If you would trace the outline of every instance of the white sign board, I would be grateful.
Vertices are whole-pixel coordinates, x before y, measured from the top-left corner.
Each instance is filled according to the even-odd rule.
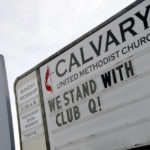
[[[45,109],[51,150],[105,150],[113,150],[145,143],[150,142],[150,86],[149,82],[150,78],[150,8],[150,0],[145,0],[140,3],[120,16],[90,35],[74,45],[70,48],[40,67],[40,72]]]
[[[8,87],[6,71],[5,67],[4,58],[1,54],[0,56],[0,149],[5,150],[15,150],[14,139],[13,129],[12,118],[11,112],[10,101]]]

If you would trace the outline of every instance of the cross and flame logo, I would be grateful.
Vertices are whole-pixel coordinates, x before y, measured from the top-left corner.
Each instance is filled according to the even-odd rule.
[[[52,87],[48,82],[48,80],[50,76],[50,68],[48,66],[47,69],[45,76],[45,87],[47,91],[52,92]]]

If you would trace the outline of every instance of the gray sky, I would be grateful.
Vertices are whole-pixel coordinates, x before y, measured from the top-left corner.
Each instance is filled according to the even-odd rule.
[[[19,150],[19,142],[16,128],[17,126],[15,107],[15,101],[13,91],[13,85],[16,77],[27,71],[54,53],[79,37],[101,23],[125,7],[135,0],[12,0],[0,0],[0,53],[4,55],[5,58],[10,94],[14,125],[15,129],[16,149]]]

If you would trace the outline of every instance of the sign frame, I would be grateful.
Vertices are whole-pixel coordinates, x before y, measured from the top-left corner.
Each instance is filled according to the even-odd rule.
[[[14,90],[16,102],[17,112],[18,122],[19,126],[19,130],[20,142],[21,150],[23,150],[22,146],[21,135],[21,131],[19,117],[19,110],[17,102],[17,97],[16,86],[18,82],[19,81],[24,78],[28,75],[35,71],[37,76],[38,83],[40,96],[40,100],[42,113],[43,118],[44,130],[46,139],[46,143],[47,149],[48,150],[50,149],[50,145],[48,131],[46,116],[44,105],[43,95],[41,82],[40,73],[40,67],[44,66],[45,64],[54,59],[58,56],[62,54],[79,43],[81,42],[88,37],[95,33],[99,30],[100,30],[107,25],[118,18],[134,8],[135,7],[145,1],[146,0],[137,0],[130,5],[125,8],[116,14],[99,25],[82,36],[74,41],[63,48],[61,49],[57,52],[40,63],[32,68],[28,71],[23,74],[16,79],[14,85]],[[143,143],[144,146],[144,144],[146,145],[150,143]]]

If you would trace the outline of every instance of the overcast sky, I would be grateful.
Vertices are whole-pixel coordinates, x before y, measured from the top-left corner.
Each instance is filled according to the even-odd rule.
[[[76,39],[98,25],[122,9],[134,1],[135,0],[0,0],[0,54],[3,54],[5,58],[9,86],[13,118],[15,129],[16,146],[16,150],[19,150],[19,143],[17,133],[17,128],[15,106],[15,102],[13,90],[13,85],[16,78],[17,77],[30,69],[54,53]]]

